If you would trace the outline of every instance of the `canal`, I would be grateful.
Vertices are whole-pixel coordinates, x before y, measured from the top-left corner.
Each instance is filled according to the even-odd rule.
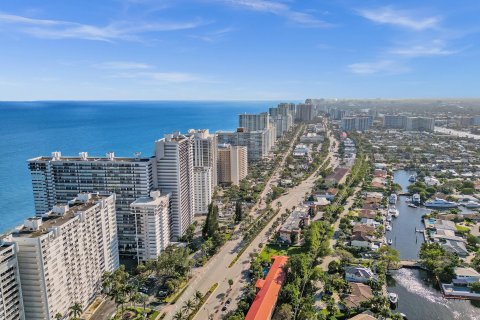
[[[425,271],[413,269],[401,269],[392,273],[388,280],[388,291],[397,293],[399,297],[399,301],[397,311],[407,314],[409,320],[445,320],[456,319],[461,320],[465,319],[480,320],[480,303],[471,301],[444,299],[440,291],[435,287],[433,282]],[[410,208],[405,201],[406,197],[401,196],[396,205],[400,213],[399,217],[392,221],[393,230],[386,233],[386,237],[393,240],[393,245],[400,253],[401,259],[417,259],[419,250],[424,240],[422,233],[416,233],[414,229],[425,229],[420,217],[428,211],[426,208]],[[399,184],[406,193],[409,183],[408,179],[413,172],[410,172],[401,170],[394,173],[394,182]]]

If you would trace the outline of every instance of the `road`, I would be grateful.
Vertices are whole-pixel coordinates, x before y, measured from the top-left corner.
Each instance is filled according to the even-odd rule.
[[[216,320],[221,318],[221,315],[231,310],[235,310],[238,302],[242,294],[241,290],[247,278],[248,272],[250,265],[250,254],[256,252],[260,251],[259,246],[260,243],[265,244],[269,239],[267,232],[276,219],[272,219],[253,241],[234,265],[228,269],[229,264],[236,255],[232,255],[219,263],[214,273],[209,275],[209,278],[215,279],[218,284],[216,291],[197,314],[194,319],[202,320],[211,318]],[[292,210],[294,206],[301,204],[306,194],[311,192],[318,178],[317,175],[321,166],[306,179],[287,193],[274,201],[282,203],[279,212],[280,214],[287,209]],[[337,151],[338,143],[336,147],[331,150],[325,161],[329,161],[334,164],[338,164],[338,159],[333,155]],[[222,312],[221,309],[225,305],[225,301],[230,298],[232,302],[227,306],[227,310]],[[228,282],[229,278],[234,280],[234,284],[231,289]],[[331,133],[329,133],[331,141],[335,141]]]
[[[294,146],[295,148],[295,143],[300,135],[305,131],[305,125],[301,125],[294,137],[291,141],[288,150],[284,154],[282,159],[272,174],[270,178],[267,182],[262,192],[258,198],[262,201],[258,201],[250,212],[255,214],[256,211],[265,207],[265,200],[268,194],[271,190],[272,184],[279,179],[281,171],[285,164],[288,155],[292,153]]]
[[[227,291],[229,290],[228,279],[242,279],[241,273],[248,268],[249,259],[247,262],[246,260],[247,268],[242,268],[243,261],[239,261],[231,268],[227,268],[231,262],[242,248],[241,244],[243,239],[240,237],[226,243],[215,256],[208,261],[205,266],[195,269],[187,289],[177,301],[174,305],[168,305],[161,311],[166,313],[165,320],[172,319],[175,312],[181,309],[183,305],[188,299],[192,299],[197,290],[204,294],[209,290],[214,283],[219,284],[209,301],[217,300],[222,301],[226,295]],[[265,186],[264,190],[259,197],[262,201],[258,201],[256,205],[252,208],[251,213],[255,213],[259,209],[263,207],[264,201],[273,183],[277,180],[288,155],[292,152],[298,137],[304,130],[304,126],[302,125],[292,140],[280,163],[274,171]],[[198,314],[205,312],[205,318],[199,317],[197,314],[197,319],[208,319],[207,310],[210,306],[206,305]],[[258,246],[258,242],[265,240],[257,237],[249,247]],[[232,288],[233,291],[237,286],[241,288],[241,282],[237,281]],[[249,252],[245,252],[241,257],[248,257]],[[213,305],[210,312],[217,310]],[[223,274],[223,278],[218,276]]]
[[[460,137],[464,137],[476,139],[480,139],[480,135],[478,135],[467,132],[455,130],[442,127],[439,127],[435,126],[434,131],[440,133],[452,135]]]

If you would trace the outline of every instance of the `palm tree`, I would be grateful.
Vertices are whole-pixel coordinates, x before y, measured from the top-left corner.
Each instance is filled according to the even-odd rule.
[[[69,313],[70,316],[73,316],[72,320],[74,320],[78,319],[82,312],[83,311],[82,308],[81,304],[77,303],[74,303],[73,305],[69,307],[70,312]]]
[[[180,310],[176,312],[173,317],[174,320],[184,320],[185,316],[183,312],[183,311]]]
[[[63,315],[61,313],[57,313],[55,316],[55,318],[56,320],[60,320],[63,319]]]
[[[192,299],[188,299],[188,300],[184,302],[183,309],[186,313],[188,313],[194,309],[195,307],[195,305]]]
[[[201,292],[197,290],[194,295],[194,300],[197,305],[198,305],[203,298],[203,296]]]

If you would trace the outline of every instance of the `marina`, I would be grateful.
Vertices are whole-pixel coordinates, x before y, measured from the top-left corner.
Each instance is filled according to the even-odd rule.
[[[399,217],[392,222],[392,230],[386,232],[386,238],[392,240],[392,246],[400,252],[400,269],[391,271],[391,275],[387,281],[387,291],[398,295],[398,303],[394,306],[398,312],[405,313],[410,320],[417,320],[432,319],[445,320],[456,319],[461,320],[465,319],[480,320],[480,301],[475,301],[444,299],[441,290],[429,276],[427,272],[418,268],[418,253],[424,240],[425,227],[422,222],[422,216],[430,211],[423,207],[414,208],[410,206],[406,196],[400,196],[396,206],[399,211]],[[402,192],[408,192],[409,177],[414,173],[401,170],[395,172],[394,181],[402,186]]]

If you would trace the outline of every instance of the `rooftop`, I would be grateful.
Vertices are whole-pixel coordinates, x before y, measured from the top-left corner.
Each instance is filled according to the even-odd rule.
[[[292,231],[300,228],[300,225],[301,221],[309,216],[307,211],[303,210],[304,211],[298,210],[294,210],[290,215],[282,226],[281,230],[286,231]]]
[[[115,157],[111,158],[107,157],[101,157],[89,156],[85,158],[78,156],[62,156],[58,158],[55,158],[51,156],[40,156],[35,158],[29,159],[28,162],[46,162],[50,161],[73,162],[84,162],[88,161],[93,162],[147,162],[151,161],[151,157],[146,158],[144,157]]]
[[[458,267],[456,268],[455,269],[455,273],[457,276],[461,276],[466,277],[464,276],[473,277],[479,277],[480,279],[480,273],[478,272],[474,269],[470,267],[466,268]]]
[[[11,235],[15,238],[36,238],[48,233],[51,228],[62,226],[62,225],[75,218],[77,212],[85,211],[96,205],[98,201],[105,197],[100,195],[93,194],[86,202],[76,201],[69,203],[69,209],[63,214],[57,213],[53,211],[48,212],[41,217],[34,217],[26,219],[26,220],[24,225],[19,226]],[[37,228],[28,228],[25,224],[27,223],[31,223],[38,226]]]
[[[265,279],[261,279],[257,281],[257,287],[259,290],[244,320],[265,320],[270,319],[276,304],[281,287],[285,279],[284,268],[289,257],[283,256],[272,257],[274,261]]]

